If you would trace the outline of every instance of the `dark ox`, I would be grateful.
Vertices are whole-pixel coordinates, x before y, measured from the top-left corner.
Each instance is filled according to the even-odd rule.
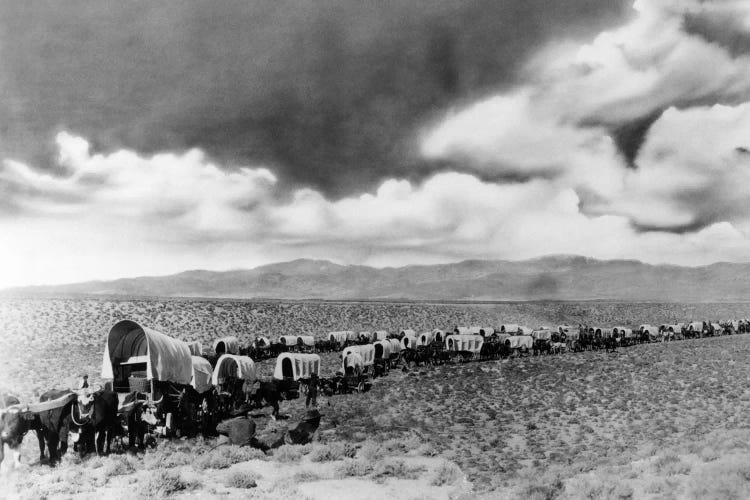
[[[121,427],[118,416],[118,398],[115,392],[108,390],[102,390],[92,391],[88,389],[76,390],[77,400],[71,409],[71,421],[79,436],[77,445],[80,456],[95,452],[100,455],[109,454],[113,437],[121,433]]]
[[[26,421],[18,416],[21,409],[20,402],[15,396],[4,395],[0,397],[0,467],[4,459],[5,446],[7,445],[14,454],[13,467],[20,465],[20,452],[19,448],[23,437],[28,430],[28,426],[24,427]]]
[[[28,405],[22,406],[17,401],[1,412],[0,427],[0,440],[14,450],[18,449],[26,433],[30,430],[34,430],[37,435],[40,453],[40,463],[45,457],[45,444],[48,451],[50,465],[54,465],[67,450],[67,445],[70,415],[71,408],[75,401],[74,395],[68,390],[50,390],[41,395],[38,407],[32,411]],[[60,400],[62,404],[51,407],[42,403],[55,401]]]

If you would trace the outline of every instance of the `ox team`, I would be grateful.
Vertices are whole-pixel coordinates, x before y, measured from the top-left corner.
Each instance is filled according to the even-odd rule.
[[[330,333],[326,339],[317,340],[311,336],[282,336],[277,343],[258,336],[250,346],[242,347],[236,337],[219,338],[214,344],[214,354],[204,356],[200,342],[185,342],[125,319],[113,325],[106,338],[101,375],[107,382],[104,387],[90,388],[86,380],[75,390],[50,390],[41,395],[38,403],[24,403],[10,394],[0,397],[0,464],[7,445],[14,452],[13,465],[20,464],[19,448],[24,436],[31,430],[37,435],[41,460],[45,459],[45,449],[50,464],[55,464],[68,448],[68,434],[72,431],[79,453],[109,454],[113,438],[126,435],[129,447],[143,448],[157,436],[210,435],[227,428],[230,438],[241,429],[255,429],[240,420],[251,410],[271,406],[274,419],[278,415],[279,401],[307,393],[306,406],[316,406],[315,397],[319,388],[326,395],[366,390],[372,377],[386,375],[391,368],[482,359],[497,359],[514,355],[536,355],[604,349],[613,350],[620,346],[750,332],[750,321],[700,322],[609,328],[584,325],[531,329],[518,325],[506,324],[499,327],[457,327],[448,332],[439,329],[419,334],[410,329],[392,335],[385,331],[365,332],[342,331]],[[307,412],[303,421],[273,445],[310,441],[319,424],[321,415],[314,409]],[[341,367],[333,377],[321,377],[320,352],[340,351]],[[271,380],[263,380],[257,374],[255,360],[277,357]],[[265,449],[270,447],[253,439],[252,435],[233,439]]]

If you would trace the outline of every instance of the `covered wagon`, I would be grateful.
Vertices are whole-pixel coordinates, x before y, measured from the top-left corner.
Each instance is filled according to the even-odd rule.
[[[311,335],[298,335],[297,338],[297,349],[302,352],[313,352],[315,349],[315,337]]]
[[[191,353],[194,356],[203,356],[203,350],[202,343],[199,341],[188,341],[187,343]]]
[[[213,389],[212,377],[213,369],[210,362],[204,357],[192,355],[191,357],[192,367],[192,373],[190,385],[197,393],[202,394],[207,392]]]
[[[247,401],[252,390],[252,384],[257,380],[256,365],[250,357],[230,354],[224,354],[217,361],[211,380],[218,393],[219,407],[219,413],[225,417],[231,410],[240,406]]]
[[[363,341],[368,342],[372,342],[373,340],[373,336],[372,332],[368,331],[360,331],[358,335],[358,341],[362,342]]]
[[[416,349],[417,338],[416,334],[411,330],[409,330],[410,334],[402,336],[400,340],[402,349]]]
[[[287,399],[299,397],[300,382],[307,386],[312,375],[320,376],[321,360],[320,356],[316,354],[298,353],[283,353],[278,356],[274,370],[273,377],[279,390]]]
[[[533,337],[530,335],[512,335],[504,341],[506,347],[519,353],[525,353],[530,351],[533,347]]]
[[[466,361],[470,359],[478,358],[481,353],[483,345],[485,341],[484,337],[480,335],[470,335],[455,334],[451,335],[447,335],[445,339],[445,350],[449,353],[448,356],[455,361]]]
[[[239,354],[240,350],[240,343],[238,338],[233,336],[226,337],[215,340],[213,346],[214,352],[219,356],[223,354]]]
[[[331,344],[335,344],[338,348],[342,348],[346,346],[348,341],[348,336],[349,332],[345,331],[338,331],[334,332],[329,332],[328,339]]]
[[[320,375],[320,371],[321,359],[319,355],[315,354],[291,353],[283,353],[278,356],[274,371],[274,378],[278,380],[290,379],[296,381],[300,379],[309,379],[313,373]]]
[[[383,330],[379,330],[374,332],[373,333],[373,338],[372,336],[373,341],[376,341],[385,340],[388,338],[389,334],[387,331]]]
[[[391,358],[392,350],[392,343],[387,339],[382,340],[378,340],[373,343],[374,355],[375,371],[377,375],[387,374],[392,364]]]
[[[287,351],[293,351],[297,350],[298,344],[298,340],[299,336],[295,335],[283,335],[279,337],[279,344],[286,346]]]
[[[432,333],[434,341],[439,342],[443,342],[445,337],[445,333],[443,330],[439,329],[433,329],[431,333]]]
[[[431,344],[435,340],[435,336],[434,332],[424,332],[419,335],[416,340],[416,347],[423,346],[427,346]]]
[[[519,325],[517,324],[503,324],[501,325],[500,326],[500,331],[501,333],[505,333],[514,334],[519,332]]]
[[[192,357],[188,345],[184,342],[129,320],[124,320],[115,324],[108,332],[104,353],[101,375],[103,379],[113,379],[113,388],[116,392],[125,393],[135,390],[153,393],[153,383],[157,382],[189,385],[192,377]]]
[[[181,396],[183,392],[191,394],[194,370],[193,359],[187,343],[129,320],[123,320],[116,323],[108,332],[104,349],[101,375],[103,379],[112,381],[112,388],[117,393],[121,407],[128,393],[135,391],[146,394],[148,411],[154,416],[152,428],[166,435],[191,433],[195,427],[194,414],[184,408],[190,406],[182,404]]]
[[[342,371],[346,374],[346,361],[349,356],[354,353],[358,354],[362,360],[363,371],[369,371],[374,364],[375,360],[375,347],[371,344],[364,345],[360,345],[350,346],[344,349],[342,353]]]
[[[212,374],[212,383],[219,391],[223,390],[225,384],[231,383],[235,381],[241,381],[254,382],[257,378],[255,363],[250,357],[230,354],[224,354],[218,360]]]
[[[495,328],[493,327],[481,327],[478,334],[484,337],[488,337],[495,333]]]

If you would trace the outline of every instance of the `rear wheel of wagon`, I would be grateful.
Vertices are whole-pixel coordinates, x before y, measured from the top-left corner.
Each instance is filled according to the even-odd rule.
[[[357,392],[359,393],[363,393],[365,390],[365,382],[360,380],[357,386]]]

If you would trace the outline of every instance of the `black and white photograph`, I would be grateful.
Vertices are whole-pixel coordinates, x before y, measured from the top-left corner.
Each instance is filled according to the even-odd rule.
[[[747,499],[750,490],[750,0],[0,0],[0,499],[472,499]]]

